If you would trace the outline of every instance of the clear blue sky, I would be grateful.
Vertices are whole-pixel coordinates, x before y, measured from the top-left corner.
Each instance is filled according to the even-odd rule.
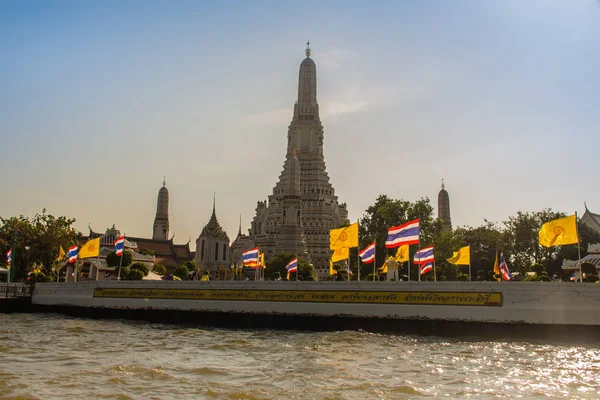
[[[519,211],[536,211],[548,207],[565,212],[582,211],[585,200],[592,211],[600,212],[600,186],[598,182],[598,153],[600,137],[600,1],[595,0],[323,2],[75,1],[0,1],[0,138],[2,142],[0,216],[32,215],[46,207],[50,213],[76,217],[77,228],[85,232],[89,223],[99,232],[114,224],[130,236],[151,236],[157,194],[165,174],[170,192],[170,223],[176,242],[194,241],[210,217],[213,195],[216,191],[218,218],[233,240],[241,213],[244,230],[248,229],[257,201],[266,199],[278,179],[284,161],[287,131],[297,93],[297,76],[306,40],[310,40],[318,75],[318,96],[325,133],[325,155],[328,171],[340,201],[347,202],[351,220],[359,218],[380,193],[410,201],[429,196],[435,206],[442,177],[450,195],[453,224],[478,226],[485,219],[500,222]]]

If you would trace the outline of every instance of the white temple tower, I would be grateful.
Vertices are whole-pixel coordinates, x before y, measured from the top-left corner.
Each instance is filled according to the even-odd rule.
[[[169,233],[169,216],[168,211],[169,197],[169,193],[166,187],[166,179],[163,180],[163,185],[159,191],[158,195],[157,204],[157,209],[153,227],[153,234],[152,239],[156,239],[167,240]]]

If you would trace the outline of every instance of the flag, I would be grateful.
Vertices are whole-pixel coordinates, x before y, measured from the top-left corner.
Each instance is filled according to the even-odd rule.
[[[350,268],[348,261],[346,259],[345,265],[345,269],[347,272],[349,276],[353,276],[353,273]]]
[[[498,255],[496,250],[496,255],[494,267],[494,275],[501,275],[501,272],[499,268]],[[498,277],[497,280],[497,281],[501,281],[502,278]]]
[[[454,252],[452,258],[447,259],[448,262],[452,264],[459,265],[470,265],[470,246],[465,246]]]
[[[259,259],[259,251],[258,247],[257,247],[247,251],[243,251],[242,258],[244,266],[257,267]]]
[[[331,257],[331,262],[335,262],[347,259],[349,258],[349,248],[341,248],[334,250],[334,251]]]
[[[504,258],[503,253],[501,253],[500,257],[500,261],[499,268],[501,272],[502,276],[503,279],[507,281],[511,279],[512,279],[512,277],[507,264]]]
[[[433,262],[432,261],[428,261],[420,266],[420,274],[422,275],[432,271]]]
[[[330,249],[335,250],[341,248],[349,248],[358,247],[358,221],[357,223],[352,224],[347,227],[336,229],[330,230]]]
[[[397,247],[404,244],[419,244],[419,220],[417,219],[399,226],[388,228],[388,234],[386,244],[386,248],[392,248]]]
[[[434,260],[434,250],[433,246],[432,246],[417,251],[414,256],[414,263],[417,264],[423,264]]]
[[[367,264],[371,263],[375,261],[375,242],[373,242],[364,249],[360,251],[359,252],[358,254],[360,258],[363,263]]]
[[[6,252],[6,262],[7,266],[10,266],[12,261],[12,248]]]
[[[577,224],[576,215],[575,215],[551,221],[543,224],[539,232],[539,244],[546,247],[557,246],[561,245],[578,243]]]
[[[115,251],[116,255],[118,256],[122,256],[124,249],[125,236],[121,236],[114,241]]]
[[[382,267],[380,267],[381,273],[388,273],[388,266],[387,261],[385,262],[384,263]]]
[[[330,259],[330,264],[329,262],[330,270],[329,272],[331,276],[332,275],[336,274],[336,272],[333,267],[333,263],[332,259]]]
[[[263,252],[261,252],[260,255],[260,265],[263,267],[261,268],[266,268],[265,257]]]
[[[80,250],[78,256],[80,258],[85,258],[96,257],[99,255],[100,241],[100,237],[98,237],[98,238],[90,240],[83,245]]]
[[[61,245],[59,245],[59,253],[57,259],[56,257],[56,261],[62,261],[65,257],[65,252]]]
[[[409,246],[410,245],[406,244],[398,247],[397,250],[394,260],[397,262],[405,262],[410,260],[409,255]]]
[[[286,266],[287,274],[287,279],[289,280],[291,272],[296,272],[297,275],[297,270],[298,260],[296,256],[295,258],[290,261]]]
[[[70,263],[74,263],[76,260],[78,256],[78,246],[71,246],[73,247],[69,247],[67,252],[68,262]]]

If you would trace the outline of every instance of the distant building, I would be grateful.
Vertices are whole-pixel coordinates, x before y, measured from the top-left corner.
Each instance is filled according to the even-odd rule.
[[[227,234],[220,225],[217,219],[216,212],[215,200],[213,200],[213,208],[211,217],[209,221],[204,227],[196,242],[195,262],[199,265],[201,271],[209,271],[211,278],[216,279],[218,275],[218,271],[220,267],[224,267],[229,268],[231,263],[230,254],[230,240]]]
[[[153,232],[152,239],[165,240],[169,237],[169,215],[168,211],[169,199],[169,193],[166,187],[166,179],[163,180],[163,185],[160,189],[158,194],[156,214],[153,227]]]
[[[585,203],[585,212],[580,219],[580,223],[584,224],[594,231],[600,234],[600,215],[590,212]]]
[[[451,230],[452,228],[450,212],[450,205],[449,194],[445,189],[445,185],[442,179],[442,187],[438,195],[438,218],[443,221],[443,226],[444,230]]]

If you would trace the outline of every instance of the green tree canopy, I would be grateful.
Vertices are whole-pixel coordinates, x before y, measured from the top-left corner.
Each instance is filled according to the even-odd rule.
[[[116,272],[120,264],[121,268],[128,267],[132,264],[133,260],[133,256],[130,250],[125,250],[122,254],[122,256],[118,256],[115,251],[108,253],[105,260],[108,266],[115,267]],[[122,262],[121,260],[122,257]]]
[[[13,248],[13,271],[15,280],[23,278],[27,275],[27,261],[30,266],[34,263],[41,264],[44,275],[51,275],[61,245],[65,250],[70,246],[76,244],[79,233],[73,226],[75,219],[70,219],[64,216],[56,217],[46,213],[46,208],[32,218],[24,216],[4,218],[0,216],[0,250],[4,255],[8,249]],[[26,245],[30,250],[25,250]]]
[[[153,272],[159,275],[165,275],[166,273],[166,268],[164,265],[160,264],[155,264],[153,268]]]
[[[296,256],[292,254],[283,252],[275,255],[267,260],[266,261],[266,267],[264,273],[266,277],[276,276],[276,273],[279,273],[281,277],[286,277],[287,275],[286,265]],[[298,259],[298,276],[299,280],[317,280],[317,275],[313,265],[306,263],[303,259]],[[291,280],[295,280],[295,275],[293,272],[290,277]]]
[[[181,279],[182,280],[187,280],[190,272],[188,268],[184,265],[180,265],[175,268],[173,272],[173,276],[175,276]]]

